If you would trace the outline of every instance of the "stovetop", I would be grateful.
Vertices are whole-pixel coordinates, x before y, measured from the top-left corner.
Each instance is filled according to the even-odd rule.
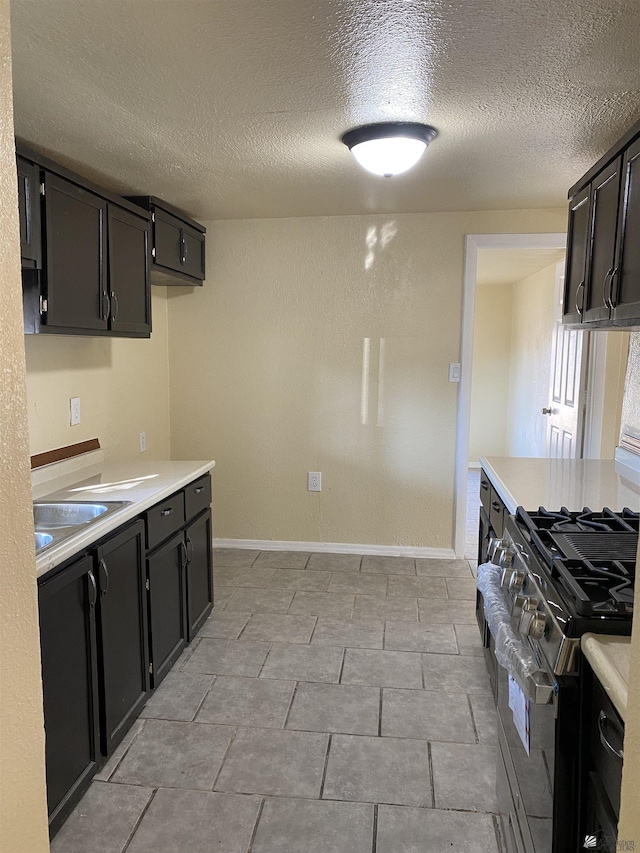
[[[515,518],[523,525],[551,583],[559,589],[567,606],[570,616],[631,618],[633,611],[635,568],[640,514],[625,508],[620,513],[606,509],[595,511],[585,508],[580,512],[570,512],[564,507],[552,513],[541,506],[536,512],[527,512],[519,506]]]

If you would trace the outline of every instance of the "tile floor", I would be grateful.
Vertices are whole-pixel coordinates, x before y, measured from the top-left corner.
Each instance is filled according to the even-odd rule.
[[[165,679],[130,732],[52,843],[53,853],[348,853],[499,853],[495,825],[495,729],[488,681],[474,617],[472,568],[467,560],[440,560],[218,549],[215,556],[216,606],[210,619]]]

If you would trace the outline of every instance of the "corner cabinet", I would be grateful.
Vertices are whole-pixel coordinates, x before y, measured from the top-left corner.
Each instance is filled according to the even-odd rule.
[[[75,335],[149,337],[151,332],[150,274],[150,217],[148,213],[28,149],[19,146],[18,173],[23,279],[23,301],[25,333],[54,333]]]
[[[91,783],[93,776],[113,753],[155,689],[211,612],[213,601],[211,502],[211,478],[208,474],[192,482],[38,580],[49,825],[53,837]]]
[[[205,278],[205,239],[206,229],[181,211],[159,198],[153,196],[129,197],[130,201],[140,206],[151,214],[152,224],[152,256],[151,281],[155,284],[172,286],[181,285],[201,286]]]
[[[563,319],[564,324],[583,329],[640,327],[640,245],[636,237],[640,231],[640,121],[570,190],[568,233]]]

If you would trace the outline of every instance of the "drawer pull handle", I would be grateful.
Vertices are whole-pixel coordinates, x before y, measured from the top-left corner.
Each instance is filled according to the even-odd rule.
[[[160,515],[163,517],[169,516],[173,511],[172,507],[163,510],[161,510]]]
[[[598,727],[600,739],[603,746],[615,756],[621,760],[623,760],[623,749],[618,750],[613,747],[607,739],[604,732],[604,728],[608,722],[608,718],[604,711],[601,710],[598,717]]]
[[[481,481],[481,488],[486,491],[487,489],[488,491],[489,486],[487,481]]]
[[[200,486],[193,489],[195,494],[199,494],[204,491],[204,486]]]
[[[88,576],[90,584],[90,590],[89,607],[90,609],[94,608],[97,602],[98,594],[97,590],[97,586],[95,578],[92,570],[88,571]]]
[[[491,503],[492,508],[496,511],[500,511],[501,507],[500,503],[496,501],[495,501]]]

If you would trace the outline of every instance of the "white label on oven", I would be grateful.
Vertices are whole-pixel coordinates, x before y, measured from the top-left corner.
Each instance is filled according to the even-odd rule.
[[[510,674],[509,676],[509,707],[512,711],[514,724],[528,756],[530,754],[530,703],[520,687]]]

